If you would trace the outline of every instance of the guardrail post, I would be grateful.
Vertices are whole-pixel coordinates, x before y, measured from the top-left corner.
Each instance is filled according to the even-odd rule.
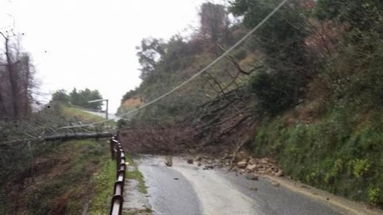
[[[112,204],[110,212],[110,215],[122,215],[122,209],[123,201],[123,197],[120,195],[114,195],[112,199],[111,205]]]
[[[110,150],[112,159],[115,159],[115,154],[114,149],[115,147],[114,146],[114,142],[111,138],[109,141],[110,145]]]

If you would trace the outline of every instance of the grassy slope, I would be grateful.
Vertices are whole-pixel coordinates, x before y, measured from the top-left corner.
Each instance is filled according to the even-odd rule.
[[[9,214],[11,210],[13,214],[80,214],[86,207],[89,214],[107,214],[109,210],[116,170],[115,163],[110,160],[109,147],[105,140],[95,140],[92,139],[88,140],[49,143],[39,146],[39,148],[47,148],[39,154],[35,156],[31,162],[30,166],[26,167],[24,172],[19,172],[15,173],[13,184],[10,183],[2,186],[2,204],[0,204],[0,213]],[[74,117],[85,122],[99,121],[101,117],[91,115],[75,108],[63,107],[63,115],[68,118]],[[46,146],[52,146],[50,149]]]
[[[53,172],[57,171],[56,176],[48,179],[44,177],[38,184],[36,188],[30,195],[28,202],[28,209],[34,214],[43,214],[57,210],[56,213],[61,214],[79,214],[83,209],[83,205],[87,203],[91,200],[90,208],[92,212],[102,214],[106,212],[109,207],[107,200],[111,199],[105,193],[99,191],[108,191],[111,195],[113,187],[113,181],[115,174],[114,163],[109,162],[108,147],[104,140],[98,142],[90,140],[80,141],[67,142],[58,147],[50,156],[59,158],[59,163],[53,166],[51,170]],[[106,197],[102,205],[99,198]]]
[[[74,107],[64,106],[63,104],[62,108],[63,114],[70,118],[74,118],[82,121],[86,123],[95,122],[103,120],[105,118],[85,112],[80,109]]]
[[[356,111],[354,104],[342,107],[328,107],[328,111],[319,118],[309,121],[299,120],[299,116],[293,111],[272,119],[267,119],[262,122],[252,146],[253,151],[259,156],[270,155],[276,157],[287,174],[300,181],[350,198],[355,200],[359,200],[382,206],[383,202],[383,147],[382,143],[383,137],[383,126],[381,122],[383,115],[383,109],[367,109],[360,108]]]

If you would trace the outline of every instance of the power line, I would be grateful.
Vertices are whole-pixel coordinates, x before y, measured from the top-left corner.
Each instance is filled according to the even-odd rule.
[[[241,44],[249,37],[255,32],[274,15],[288,0],[284,0],[276,7],[259,23],[250,31],[236,43],[213,61],[198,72],[185,81],[183,82],[166,93],[141,106],[140,107],[123,114],[120,116],[125,116],[138,111],[151,105],[170,95],[202,74],[217,63],[223,58],[227,56],[227,55]]]
[[[213,61],[198,72],[196,73],[188,79],[162,95],[143,105],[133,110],[127,112],[121,115],[121,117],[123,117],[141,110],[151,105],[172,94],[193,80],[201,75],[221,60],[240,45],[253,34],[269,20],[275,13],[281,9],[281,7],[285,5],[289,0],[284,0],[274,8],[268,15],[243,37],[227,50]],[[101,121],[93,123],[76,126],[77,127],[84,127],[93,125],[103,123],[111,120],[103,120],[105,121]],[[65,127],[70,129],[70,126]]]

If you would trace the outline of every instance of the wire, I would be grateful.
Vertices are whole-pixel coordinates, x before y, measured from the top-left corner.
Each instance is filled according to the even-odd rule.
[[[227,56],[227,55],[241,44],[256,31],[274,15],[288,0],[284,0],[259,23],[250,31],[236,43],[213,61],[198,72],[185,81],[183,82],[166,93],[141,106],[140,107],[128,112],[121,115],[121,117],[138,111],[157,102],[166,97],[170,95],[202,74],[217,63],[223,58]]]
[[[280,4],[275,7],[268,15],[243,37],[227,50],[213,61],[198,72],[196,73],[188,79],[164,94],[141,106],[135,109],[120,115],[120,117],[123,117],[141,110],[155,103],[172,94],[176,91],[184,86],[196,78],[201,75],[217,63],[240,45],[253,34],[269,20],[280,8],[286,4],[288,0],[283,0]],[[74,127],[84,127],[102,123],[109,121],[113,121],[111,120],[103,120],[105,121],[94,122],[96,123],[87,124],[76,126]],[[66,126],[65,128],[70,128],[70,126]]]

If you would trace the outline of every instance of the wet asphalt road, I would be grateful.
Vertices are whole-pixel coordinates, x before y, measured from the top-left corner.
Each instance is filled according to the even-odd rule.
[[[154,213],[160,215],[200,215],[204,214],[209,215],[257,215],[338,215],[342,214],[328,204],[311,199],[301,194],[294,192],[282,187],[273,186],[268,180],[261,178],[257,181],[248,180],[243,176],[237,176],[233,173],[228,172],[224,170],[204,170],[200,167],[188,164],[183,160],[174,158],[172,167],[166,167],[162,157],[144,156],[136,160],[139,169],[144,176],[149,195],[149,202]]]
[[[144,163],[140,163],[139,168],[145,179],[146,186],[148,186],[149,202],[155,214],[165,215],[178,215],[182,214],[187,215],[198,215],[203,213],[197,196],[193,188],[187,179],[180,173],[171,168],[168,168],[164,166],[147,163]]]

